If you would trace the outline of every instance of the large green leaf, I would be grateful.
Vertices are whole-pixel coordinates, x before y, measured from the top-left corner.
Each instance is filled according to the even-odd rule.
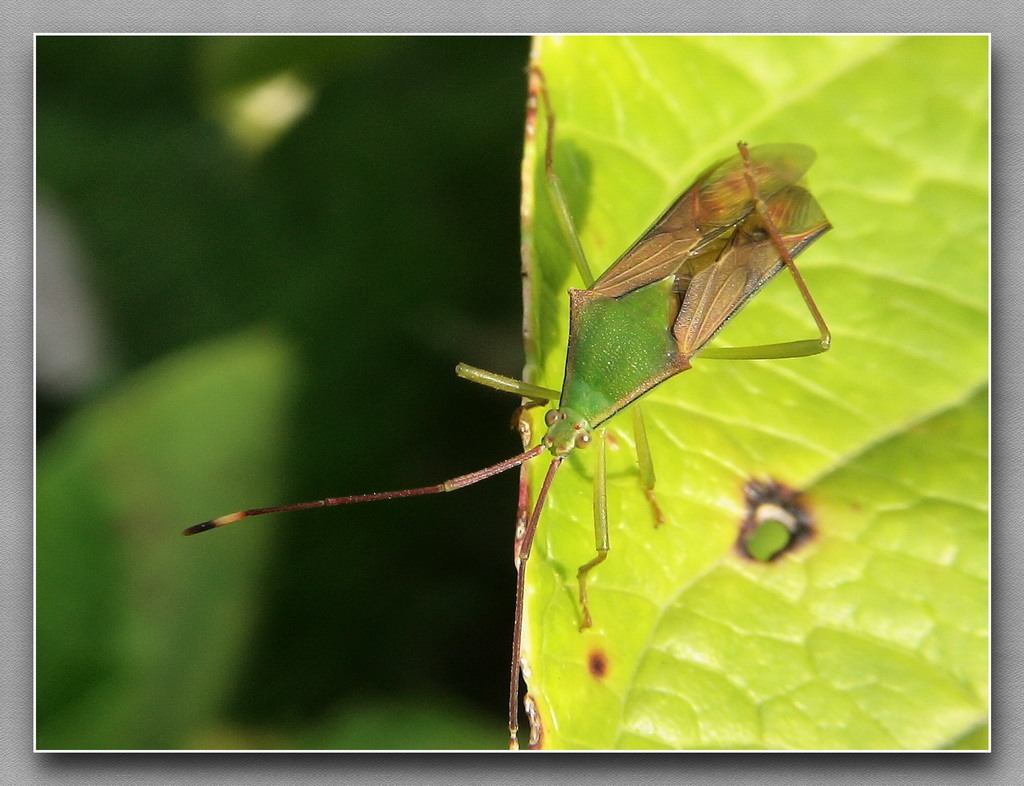
[[[736,143],[802,142],[818,150],[808,183],[836,227],[798,260],[833,333],[833,350],[819,357],[776,361],[705,361],[648,394],[643,403],[658,478],[657,495],[667,521],[657,530],[638,482],[629,417],[612,420],[609,462],[610,555],[589,582],[594,628],[579,633],[575,570],[594,555],[590,493],[592,458],[577,450],[556,478],[529,563],[524,654],[529,691],[539,711],[541,744],[549,748],[934,748],[949,746],[986,722],[988,702],[987,359],[988,41],[977,37],[851,37],[547,38],[536,41],[534,57],[546,74],[558,122],[554,159],[594,272],[602,271],[705,166],[734,152]],[[540,134],[525,149],[525,227],[528,246],[528,361],[532,380],[553,388],[561,383],[567,334],[567,287],[581,286],[554,219],[543,180]],[[743,487],[751,479],[770,479],[802,491],[814,536],[770,563],[742,557],[736,546],[745,509]],[[720,337],[720,344],[742,345],[814,336],[814,326],[785,273],[758,295]],[[525,473],[535,492],[547,462],[539,461]]]

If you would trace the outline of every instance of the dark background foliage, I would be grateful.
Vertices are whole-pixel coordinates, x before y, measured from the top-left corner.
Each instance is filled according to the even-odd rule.
[[[280,458],[282,499],[224,499],[225,509],[194,511],[197,519],[251,506],[433,483],[517,453],[519,442],[507,426],[515,400],[454,378],[459,360],[517,376],[521,371],[518,205],[527,39],[502,37],[294,38],[42,37],[37,43],[37,183],[40,208],[57,217],[81,260],[80,281],[90,294],[100,347],[95,360],[73,384],[39,379],[37,418],[41,462],[67,425],[151,364],[190,347],[263,328],[282,338],[299,361],[288,384],[286,451]],[[450,709],[460,725],[445,748],[502,742],[514,580],[511,554],[517,478],[514,474],[441,498],[279,516],[245,525],[275,529],[254,595],[259,598],[255,634],[243,642],[216,718],[147,735],[143,718],[123,737],[88,743],[102,747],[250,746],[416,746]],[[309,111],[262,150],[247,149],[224,122],[225,97],[285,72],[311,89]],[[61,722],[87,696],[96,676],[66,663],[46,638],[39,645],[38,745],[80,748],[82,739]],[[330,732],[360,707],[373,707],[374,724],[391,731],[405,729],[401,707],[412,707],[409,735],[350,738]],[[72,546],[60,559],[82,560],[97,603],[116,604],[123,594],[107,570],[89,571],[88,552]],[[49,290],[39,287],[40,318],[51,335],[71,330]],[[48,520],[41,509],[37,526],[83,533],[110,522]],[[222,531],[187,540],[171,530],[167,549],[199,551]],[[39,271],[54,262],[40,248]],[[181,659],[202,659],[202,652],[180,652]],[[69,648],[96,646],[77,638]]]

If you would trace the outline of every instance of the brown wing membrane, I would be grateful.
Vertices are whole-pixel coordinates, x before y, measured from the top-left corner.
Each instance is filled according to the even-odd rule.
[[[745,178],[743,158],[736,154],[713,167],[704,178],[700,190],[701,212],[700,219],[705,233],[713,233],[716,229],[734,227],[747,216],[753,208],[750,188]],[[758,192],[766,202],[782,189],[795,184],[802,178],[815,159],[815,152],[807,146],[795,144],[771,144],[757,146],[749,150],[752,173]]]
[[[594,282],[590,289],[610,297],[618,297],[674,273],[703,238],[699,223],[699,192],[692,187],[679,197],[633,245]]]
[[[617,297],[677,272],[691,256],[699,253],[746,218],[752,211],[751,193],[744,176],[744,162],[738,154],[711,166],[672,204],[632,246],[596,280],[591,289],[610,297]],[[750,150],[754,180],[763,199],[768,200],[782,189],[797,182],[814,161],[814,153],[809,147],[795,144],[760,145]]]
[[[747,300],[769,281],[784,265],[779,249],[773,243],[758,214],[752,212],[737,228],[724,246],[716,246],[707,253],[718,253],[713,262],[697,270],[682,295],[682,304],[673,328],[673,333],[682,356],[689,358],[708,342],[739,310]],[[778,192],[767,204],[769,218],[776,227],[791,257],[795,257],[808,245],[831,227],[820,207],[808,191],[798,186],[789,186]]]

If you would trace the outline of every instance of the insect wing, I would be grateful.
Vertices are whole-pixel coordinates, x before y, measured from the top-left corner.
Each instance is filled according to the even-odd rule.
[[[697,217],[699,212],[699,195],[696,187],[691,187],[678,198],[628,250],[593,283],[591,289],[609,297],[618,297],[673,274],[685,260],[702,239]]]
[[[610,297],[617,297],[678,272],[690,257],[706,249],[749,215],[753,208],[750,189],[745,177],[743,158],[737,154],[710,167],[674,202],[663,213],[639,239],[594,282],[590,289]],[[783,188],[796,183],[812,164],[815,156],[810,147],[794,144],[759,145],[749,151],[756,185],[763,199],[768,200]]]
[[[771,238],[757,213],[751,213],[735,231],[724,247],[715,246],[708,254],[718,252],[715,260],[696,272],[683,293],[681,306],[673,328],[673,333],[681,356],[692,357],[735,315],[748,299],[766,284],[784,265],[780,251]],[[789,186],[778,192],[767,204],[769,220],[774,224],[791,257],[795,257],[808,245],[831,227],[815,199],[801,186]]]
[[[713,239],[723,231],[736,225],[747,217],[753,209],[750,187],[745,175],[745,165],[741,155],[735,155],[715,165],[699,179],[699,210],[696,217],[705,237]],[[754,183],[762,199],[768,202],[782,189],[795,184],[802,178],[815,159],[815,152],[807,146],[796,144],[771,144],[757,146],[748,150]]]

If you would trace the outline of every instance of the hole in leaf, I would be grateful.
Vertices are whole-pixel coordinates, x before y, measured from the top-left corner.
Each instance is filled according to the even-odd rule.
[[[738,547],[742,555],[750,559],[763,562],[775,561],[784,554],[794,550],[809,540],[814,532],[812,518],[802,494],[774,479],[762,480],[751,479],[744,487],[744,495],[747,507],[747,513],[741,525]]]

